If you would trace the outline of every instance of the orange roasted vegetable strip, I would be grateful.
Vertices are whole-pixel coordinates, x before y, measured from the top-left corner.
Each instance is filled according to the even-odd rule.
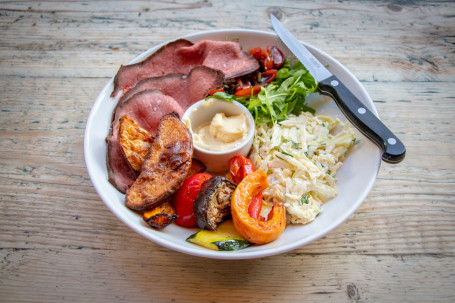
[[[234,225],[237,231],[247,240],[253,243],[260,244],[265,244],[273,241],[279,237],[286,227],[286,214],[284,205],[280,204],[275,204],[271,211],[272,215],[268,221],[264,221],[252,218],[248,212],[248,206],[253,197],[254,197],[268,187],[267,176],[264,170],[259,170],[246,176],[237,187],[233,195],[231,202],[231,212]]]

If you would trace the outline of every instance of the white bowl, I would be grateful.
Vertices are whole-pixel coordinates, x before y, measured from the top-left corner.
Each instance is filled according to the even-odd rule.
[[[197,230],[184,228],[175,225],[171,225],[160,231],[147,227],[140,216],[124,206],[124,195],[117,191],[108,181],[106,162],[106,144],[105,139],[108,134],[112,112],[117,102],[110,97],[113,87],[113,77],[103,89],[93,105],[87,122],[84,141],[84,150],[87,169],[94,186],[101,198],[107,206],[118,218],[135,231],[148,239],[163,246],[184,253],[204,257],[222,259],[246,259],[263,257],[283,253],[297,248],[321,237],[332,230],[344,221],[359,207],[370,191],[375,181],[381,162],[381,153],[378,147],[358,132],[359,142],[347,158],[343,166],[337,172],[339,195],[322,206],[322,213],[312,223],[305,225],[289,225],[276,241],[265,245],[254,245],[242,250],[231,252],[214,251],[186,242],[185,239]],[[193,42],[209,39],[214,40],[231,40],[235,39],[247,50],[256,47],[265,47],[269,45],[277,45],[287,55],[291,55],[288,50],[274,33],[249,30],[215,30],[189,35],[182,37]],[[357,79],[344,66],[324,52],[312,46],[305,44],[313,54],[355,94],[371,111],[377,115],[373,102],[366,91]],[[313,105],[316,109],[318,114],[329,114],[347,121],[333,101],[315,98]],[[140,55],[129,63],[139,62],[168,42],[163,42]]]
[[[247,156],[251,148],[253,142],[255,126],[254,125],[254,118],[245,106],[235,101],[233,102],[229,102],[213,98],[209,100],[202,100],[197,102],[188,108],[182,117],[182,121],[187,124],[189,120],[190,125],[193,130],[206,123],[210,122],[217,113],[224,113],[228,116],[237,115],[244,113],[248,121],[248,132],[243,141],[238,145],[230,149],[222,151],[212,151],[200,147],[194,142],[194,158],[201,160],[206,165],[209,172],[216,173],[221,173],[226,172],[229,168],[229,160],[233,157],[237,155]]]

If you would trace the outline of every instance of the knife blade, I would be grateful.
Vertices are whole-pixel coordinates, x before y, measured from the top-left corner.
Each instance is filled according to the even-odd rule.
[[[382,123],[380,119],[369,110],[343,83],[338,77],[334,75],[289,31],[283,25],[272,13],[270,17],[274,29],[278,36],[295,56],[308,70],[318,83],[318,88],[320,93],[332,97],[342,112],[355,127],[378,146],[383,151],[382,158],[385,162],[394,164],[402,161],[405,157],[406,149],[404,145],[393,132]]]

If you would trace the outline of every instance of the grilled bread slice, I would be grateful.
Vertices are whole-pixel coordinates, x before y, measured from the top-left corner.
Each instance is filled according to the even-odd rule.
[[[126,193],[126,199],[125,203],[128,208],[135,210],[143,210],[162,203],[176,191],[182,185],[188,174],[192,162],[193,148],[192,135],[184,123],[179,118],[178,114],[174,113],[170,113],[162,117],[158,129],[157,134],[154,140],[149,153],[142,167],[141,173]]]

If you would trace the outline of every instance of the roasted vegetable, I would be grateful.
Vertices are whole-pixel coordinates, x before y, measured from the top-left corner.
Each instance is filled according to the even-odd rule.
[[[262,49],[259,47],[257,47],[250,50],[249,53],[255,57],[257,59],[261,66],[262,70],[266,71],[272,69],[273,67],[273,60],[269,53],[266,49]]]
[[[272,59],[273,63],[273,67],[274,69],[278,69],[282,67],[284,63],[285,59],[284,55],[283,54],[280,49],[273,45],[274,46],[267,46],[267,51]]]
[[[176,212],[174,207],[169,199],[158,206],[144,212],[142,217],[145,222],[150,226],[154,228],[161,229],[165,228],[165,227],[174,222],[177,218]]]
[[[218,223],[222,222],[226,217],[230,215],[230,209],[231,197],[234,192],[236,185],[224,177],[216,176],[206,181],[202,184],[201,189],[194,202],[193,209],[198,226],[203,229],[216,230]]]
[[[135,121],[128,116],[124,115],[119,120],[119,131],[118,133],[119,143],[123,153],[128,163],[132,169],[136,172],[140,172],[143,163],[152,145],[153,139],[152,135],[147,131],[139,126]]]
[[[200,190],[203,183],[212,177],[210,174],[203,173],[199,173],[189,177],[185,180],[183,184],[174,197],[174,204],[176,208],[176,212],[178,216],[176,223],[181,226],[188,227],[193,227],[198,226],[194,214],[193,209],[193,205],[196,198]]]
[[[251,160],[240,155],[236,155],[230,159],[230,174],[233,181],[237,184],[238,184],[249,174],[255,171],[256,170],[254,165]]]
[[[238,90],[235,94],[236,97],[248,97],[253,95],[257,95],[261,90],[261,86],[254,86],[249,88]]]
[[[188,175],[188,177],[194,175],[198,173],[202,173],[206,171],[207,169],[206,165],[201,161],[197,159],[193,158],[192,161],[190,169]]]
[[[192,162],[193,147],[192,136],[185,124],[180,120],[178,115],[174,113],[170,113],[161,118],[157,133],[148,156],[142,166],[141,173],[126,193],[126,206],[134,210],[144,210],[154,205],[158,205],[171,196],[180,188],[187,176]]]
[[[238,184],[249,174],[255,171],[256,169],[252,161],[251,160],[240,155],[237,155],[230,159],[230,172],[232,180],[237,184]],[[248,208],[248,212],[253,219],[258,219],[262,208],[262,204],[263,198],[262,192],[260,192],[252,199],[250,203]]]
[[[125,156],[129,164],[134,171],[140,172],[143,163],[150,149],[154,139],[150,133],[141,127],[132,119],[130,117],[125,115],[120,118],[119,123],[119,143]],[[187,174],[190,176],[199,173],[204,172],[207,168],[205,164],[199,160],[193,158],[189,173]]]
[[[267,176],[264,170],[258,170],[246,176],[237,187],[233,195],[231,203],[231,213],[235,228],[244,238],[251,242],[259,244],[265,244],[273,241],[279,237],[286,227],[286,212],[284,204],[275,204],[272,209],[268,220],[264,221],[259,219],[252,218],[248,212],[248,206],[251,200],[260,192],[261,192],[268,187]]]
[[[228,220],[223,222],[218,226],[217,231],[202,230],[192,235],[186,239],[186,241],[202,246],[206,248],[214,250],[227,251],[232,251],[242,249],[247,247],[251,245],[251,244],[243,238],[236,230],[233,225],[232,220]]]

